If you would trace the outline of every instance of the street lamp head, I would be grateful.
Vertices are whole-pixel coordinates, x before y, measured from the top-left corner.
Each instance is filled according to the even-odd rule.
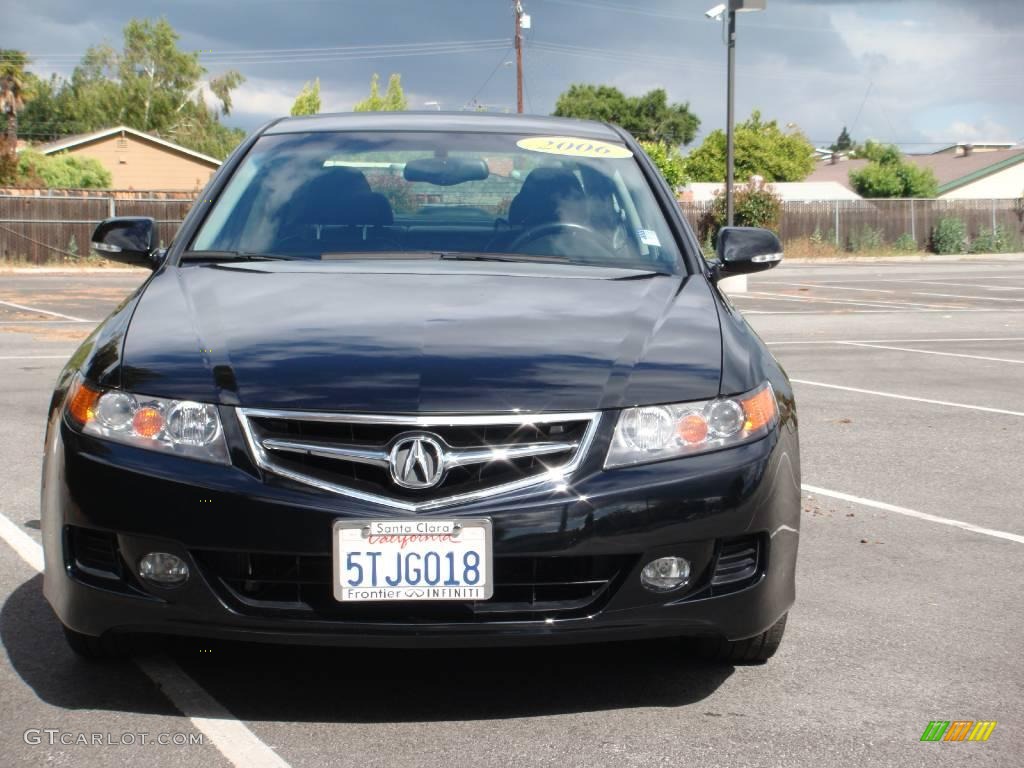
[[[727,4],[721,3],[707,10],[704,15],[708,18],[716,20],[720,19],[727,9]]]

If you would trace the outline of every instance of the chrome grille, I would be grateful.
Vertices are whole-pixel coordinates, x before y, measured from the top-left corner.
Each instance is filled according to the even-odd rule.
[[[270,473],[331,492],[412,511],[430,509],[470,501],[533,485],[561,482],[578,467],[591,442],[599,421],[600,413],[472,416],[401,416],[265,410],[240,408],[236,411],[256,464]],[[421,487],[406,480],[424,480],[414,464],[419,458],[432,479]],[[424,456],[412,455],[411,444],[428,447]],[[401,474],[411,466],[414,471],[408,476]]]

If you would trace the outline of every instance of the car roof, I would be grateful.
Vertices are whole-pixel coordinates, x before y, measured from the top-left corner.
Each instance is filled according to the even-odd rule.
[[[622,137],[611,125],[594,121],[531,115],[425,111],[421,112],[355,112],[284,118],[267,128],[264,134],[277,134],[311,132],[368,131],[436,131],[498,133],[515,133],[545,135],[561,135],[601,140],[622,141]]]

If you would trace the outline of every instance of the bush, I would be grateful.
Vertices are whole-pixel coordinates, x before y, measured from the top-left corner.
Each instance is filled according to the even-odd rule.
[[[873,228],[869,226],[865,226],[850,234],[848,242],[848,250],[855,253],[864,252],[875,252],[881,250],[884,245],[884,235],[882,230]]]
[[[898,252],[903,253],[913,253],[919,250],[918,244],[915,237],[909,233],[904,233],[897,238],[893,244],[893,249]]]
[[[736,187],[734,195],[735,221],[736,226],[761,227],[778,232],[782,208],[782,198],[767,184],[752,181],[748,184]],[[701,225],[702,236],[715,242],[719,230],[727,224],[727,203],[725,194],[721,193],[716,195],[711,207],[704,216]]]
[[[64,153],[48,156],[27,149],[18,155],[17,185],[76,189],[95,188],[102,189],[111,187],[112,179],[110,172],[97,160],[93,158],[75,156]]]
[[[933,229],[931,240],[932,250],[938,254],[963,254],[968,252],[968,237],[966,224],[962,220],[951,218],[942,218]]]
[[[994,253],[1004,253],[1013,252],[1015,248],[1006,230],[998,224],[994,229],[982,228],[979,233],[970,243],[970,252],[975,254]]]
[[[678,149],[663,142],[651,141],[640,141],[641,145],[647,155],[658,168],[667,182],[673,189],[686,183],[683,159]]]

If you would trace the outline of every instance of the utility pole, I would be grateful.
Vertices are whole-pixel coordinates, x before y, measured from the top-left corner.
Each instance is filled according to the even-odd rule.
[[[515,34],[514,41],[516,56],[517,92],[517,113],[522,114],[524,110],[523,103],[523,78],[522,55],[522,24],[523,8],[520,0],[513,0],[513,6],[515,21]]]

